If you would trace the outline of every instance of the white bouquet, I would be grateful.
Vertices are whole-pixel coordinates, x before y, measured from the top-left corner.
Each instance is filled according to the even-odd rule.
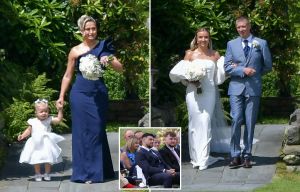
[[[200,63],[191,62],[186,60],[182,60],[174,66],[170,72],[169,76],[172,82],[177,83],[177,82],[181,82],[185,85],[187,85],[186,81],[193,82],[197,87],[197,93],[202,93],[200,80],[204,78],[206,74],[206,69],[201,65],[198,64]]]
[[[98,80],[100,76],[101,78],[103,75],[104,71],[108,64],[100,63],[99,59],[94,55],[90,54],[80,58],[79,69],[81,72],[84,78],[88,79],[89,80]],[[108,60],[109,62],[112,60],[112,56],[109,56]]]
[[[206,74],[206,70],[203,66],[196,63],[185,60],[182,60],[174,66],[170,72],[169,76],[172,82],[177,83],[177,82],[181,82],[181,80],[194,81],[200,81]]]
[[[200,81],[206,74],[206,69],[202,67],[203,66],[193,62],[189,62],[185,65],[187,65],[187,68],[185,74],[186,72],[185,77],[186,75],[186,80],[191,81]]]

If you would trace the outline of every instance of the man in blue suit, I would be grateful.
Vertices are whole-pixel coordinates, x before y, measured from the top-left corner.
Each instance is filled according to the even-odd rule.
[[[262,91],[262,75],[263,75],[272,70],[272,61],[270,52],[266,41],[252,35],[250,31],[251,27],[248,17],[239,17],[236,21],[236,29],[240,36],[239,37],[228,42],[226,51],[224,67],[226,72],[231,78],[229,85],[228,94],[230,97],[230,102],[231,110],[230,114],[232,118],[231,145],[231,154],[232,160],[229,166],[231,168],[236,168],[242,165],[245,168],[251,168],[251,153],[254,134],[254,130],[259,108],[260,98]],[[245,128],[243,138],[244,148],[241,152],[240,142],[241,134],[241,127],[244,122],[245,124]]]
[[[136,162],[141,168],[149,186],[158,185],[163,185],[165,189],[166,188],[171,188],[173,184],[179,184],[180,180],[180,176],[179,174],[175,172],[175,169],[171,169],[164,161],[163,159],[157,151],[151,149],[153,146],[154,139],[154,135],[150,133],[144,133],[142,137],[142,145],[137,153],[136,158]]]

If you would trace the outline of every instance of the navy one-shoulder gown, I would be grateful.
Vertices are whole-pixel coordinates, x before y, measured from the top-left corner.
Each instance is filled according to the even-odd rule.
[[[72,87],[70,94],[70,100],[72,120],[72,172],[71,181],[76,182],[84,182],[88,181],[97,182],[103,182],[104,180],[114,178],[114,171],[112,163],[111,156],[106,133],[106,114],[108,106],[108,90],[102,78],[95,80],[88,80],[83,77],[79,69],[79,62],[80,58],[88,54],[92,54],[99,58],[102,56],[113,54],[113,50],[108,42],[104,40],[99,42],[92,50],[80,56],[76,61],[76,71],[77,69],[76,79]]]

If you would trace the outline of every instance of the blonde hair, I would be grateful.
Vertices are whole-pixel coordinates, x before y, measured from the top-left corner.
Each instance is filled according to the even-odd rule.
[[[125,147],[126,151],[131,151],[133,147],[137,142],[138,144],[138,139],[136,137],[132,137],[134,138],[131,138],[126,142]]]
[[[208,33],[209,37],[209,42],[208,49],[212,50],[212,42],[209,30],[206,28],[199,28],[196,32],[194,37],[190,44],[190,48],[192,51],[198,48],[197,39],[197,35],[199,32],[203,32],[204,31]]]
[[[78,19],[77,24],[80,31],[83,31],[86,24],[86,23],[90,21],[95,23],[96,25],[96,20],[92,17],[87,15],[83,15]]]
[[[247,24],[251,26],[251,24],[249,18],[246,16],[241,16],[237,18],[236,19],[236,26],[237,24],[237,23],[242,21],[246,21]]]

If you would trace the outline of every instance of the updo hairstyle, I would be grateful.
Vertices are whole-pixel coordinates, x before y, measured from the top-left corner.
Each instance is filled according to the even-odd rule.
[[[83,15],[78,19],[77,23],[79,30],[82,31],[84,30],[86,23],[90,21],[95,23],[96,25],[96,20],[92,17],[87,15]]]

